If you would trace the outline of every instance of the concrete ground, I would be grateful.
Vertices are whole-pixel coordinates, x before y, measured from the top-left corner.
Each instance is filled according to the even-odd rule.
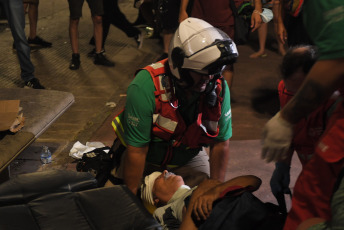
[[[145,39],[141,50],[137,49],[134,39],[128,37],[120,30],[112,26],[106,44],[106,56],[115,62],[116,66],[112,68],[94,65],[91,59],[87,58],[87,53],[93,48],[88,43],[92,33],[92,23],[87,3],[83,8],[83,16],[80,21],[79,29],[81,66],[80,70],[72,71],[68,68],[71,55],[68,30],[69,18],[68,1],[52,0],[49,1],[40,1],[38,29],[38,35],[53,43],[52,48],[35,50],[31,53],[32,61],[36,68],[35,74],[46,88],[56,90],[71,92],[75,98],[75,104],[66,112],[11,164],[11,176],[37,171],[56,169],[75,170],[75,160],[69,156],[69,152],[74,143],[78,141],[84,144],[88,141],[98,141],[110,146],[114,138],[114,134],[110,125],[112,117],[121,109],[125,101],[126,88],[133,78],[135,70],[153,62],[162,54],[162,45],[160,39]],[[261,146],[260,142],[262,127],[267,121],[279,108],[277,94],[277,85],[279,81],[278,67],[282,58],[277,52],[276,43],[270,29],[267,43],[266,58],[249,59],[249,55],[257,49],[258,44],[256,32],[252,34],[249,45],[238,46],[240,56],[235,66],[235,75],[231,92],[233,99],[232,107],[233,125],[233,136],[231,140],[231,158],[228,166],[227,179],[238,175],[251,174],[259,176],[263,181],[262,187],[255,194],[264,201],[276,203],[269,187],[269,181],[274,167],[272,163],[268,164],[260,159]],[[20,78],[20,71],[16,55],[12,50],[12,39],[10,31],[5,24],[0,24],[0,88],[12,88],[23,87],[23,83]],[[133,8],[133,0],[128,1],[120,0],[120,7],[132,23],[137,17],[137,10]],[[39,155],[42,145],[47,145],[53,153],[53,162],[48,165],[41,165]],[[293,187],[296,178],[300,170],[300,164],[295,158],[291,170],[291,187]],[[26,33],[29,29],[27,20]]]

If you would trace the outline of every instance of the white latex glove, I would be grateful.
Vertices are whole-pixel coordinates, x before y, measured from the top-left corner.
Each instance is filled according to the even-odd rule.
[[[263,134],[262,143],[263,146],[262,151],[262,159],[265,159],[267,162],[283,160],[287,158],[287,153],[290,146],[292,140],[293,130],[293,125],[287,121],[280,117],[280,111],[276,115],[267,122],[263,130]]]

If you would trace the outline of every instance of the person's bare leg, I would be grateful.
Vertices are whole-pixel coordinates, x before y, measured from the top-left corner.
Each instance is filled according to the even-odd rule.
[[[37,30],[38,14],[38,4],[29,4],[28,9],[28,13],[30,29],[29,37],[30,39],[34,39],[35,38],[37,34]],[[25,9],[25,6],[24,7]]]
[[[102,50],[102,38],[103,34],[102,21],[102,16],[94,15],[92,18],[94,26],[94,33],[95,45],[96,53],[100,53]]]
[[[258,51],[254,53],[249,56],[250,58],[254,58],[263,57],[265,54],[265,45],[268,31],[268,27],[267,23],[262,23],[260,27],[258,29],[258,35],[259,45],[259,49]]]
[[[164,53],[168,53],[169,49],[170,42],[172,38],[173,34],[173,32],[163,32],[163,51]]]
[[[162,34],[163,40],[163,54],[155,61],[159,61],[164,59],[168,57],[168,54],[170,42],[174,33],[173,31],[169,30],[163,30]]]
[[[274,28],[275,32],[274,35],[275,33],[275,38],[277,42],[278,48],[278,53],[283,56],[286,54],[286,50],[284,44],[278,39],[277,26],[279,26],[274,24]]]
[[[279,7],[280,1],[274,0],[272,9],[274,16],[273,20],[274,26],[274,33],[276,41],[277,41],[279,55],[280,53],[283,57],[285,55],[286,51],[286,49],[284,45],[280,40],[278,37],[278,20],[277,20],[280,12],[279,11]]]
[[[79,53],[78,38],[78,29],[79,19],[70,19],[69,30],[70,41],[73,54],[75,54]]]
[[[70,19],[69,30],[70,41],[72,50],[72,58],[71,62],[68,69],[75,70],[79,69],[80,65],[80,58],[78,40],[78,29],[79,19]]]

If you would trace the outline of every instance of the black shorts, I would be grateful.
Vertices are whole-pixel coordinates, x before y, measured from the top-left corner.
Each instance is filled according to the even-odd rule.
[[[26,4],[34,4],[38,5],[39,4],[39,0],[23,0],[23,3]]]
[[[73,19],[79,19],[82,15],[82,9],[84,1],[85,0],[68,0],[70,13],[70,18]],[[99,16],[104,14],[103,4],[103,0],[86,0],[88,4],[91,11],[91,14],[92,16],[97,15]]]

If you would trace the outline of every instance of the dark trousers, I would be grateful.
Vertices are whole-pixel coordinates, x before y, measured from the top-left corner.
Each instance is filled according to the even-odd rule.
[[[127,19],[125,15],[120,11],[118,4],[118,0],[103,0],[104,8],[103,23],[102,21],[103,29],[103,37],[102,46],[103,48],[110,28],[111,24],[123,31],[128,37],[133,37],[141,32],[140,31],[140,30],[132,25]],[[94,39],[92,36],[90,43],[90,44],[94,44]]]
[[[302,10],[301,13],[296,17],[294,17],[288,14],[286,14],[285,19],[285,23],[288,36],[288,45],[289,47],[299,45],[313,45],[313,43],[306,31],[305,27],[304,26],[303,21]]]

